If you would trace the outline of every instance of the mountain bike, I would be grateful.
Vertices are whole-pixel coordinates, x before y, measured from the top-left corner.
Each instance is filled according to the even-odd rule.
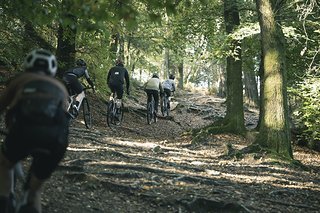
[[[78,117],[80,108],[81,108],[82,106],[84,123],[87,129],[90,129],[92,126],[92,116],[90,108],[89,102],[86,96],[82,99],[78,105],[76,105],[76,98],[77,94],[76,94],[69,88],[68,87],[69,96],[68,100],[67,111],[72,119],[76,119]],[[85,88],[84,89],[86,95],[86,90],[91,89],[93,89],[90,87],[87,87]]]
[[[164,92],[164,94],[161,100],[161,111],[163,116],[169,116],[170,112],[170,100],[166,92]]]
[[[147,103],[147,123],[150,124],[154,122],[155,123],[157,122],[157,118],[155,110],[155,102],[153,96],[152,97],[151,101]]]
[[[107,105],[107,125],[111,128],[113,128],[115,126],[119,126],[123,120],[124,109],[124,105],[121,99],[116,98],[116,93],[111,93],[108,104]]]

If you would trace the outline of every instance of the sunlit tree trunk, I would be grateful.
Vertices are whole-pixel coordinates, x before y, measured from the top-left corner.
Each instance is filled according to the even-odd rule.
[[[283,156],[291,158],[293,157],[290,140],[287,97],[285,67],[284,44],[284,39],[282,31],[277,22],[275,11],[279,12],[280,8],[276,6],[275,1],[269,0],[256,0],[256,4],[259,17],[259,21],[261,30],[261,36],[263,52],[264,76],[263,75],[264,87],[262,105],[263,109],[257,142],[261,145],[268,148],[277,153]]]
[[[226,84],[225,86],[226,80],[226,73],[224,71],[224,64],[218,64],[217,68],[218,70],[217,69],[218,77],[218,87],[217,96],[223,98],[227,97],[226,96]]]
[[[165,48],[164,53],[164,58],[163,65],[162,74],[164,78],[168,78],[169,74],[169,59],[170,55],[169,50],[168,48]]]
[[[225,119],[225,124],[229,127],[228,131],[238,134],[244,133],[245,129],[244,122],[243,99],[242,71],[241,48],[237,48],[241,45],[239,40],[232,40],[231,47],[236,55],[231,55],[227,57],[227,63],[226,67],[227,73],[227,97],[226,101],[227,105],[227,109]],[[240,25],[239,10],[238,12],[237,1],[233,0],[224,0],[224,16],[227,34],[233,33],[236,27]]]

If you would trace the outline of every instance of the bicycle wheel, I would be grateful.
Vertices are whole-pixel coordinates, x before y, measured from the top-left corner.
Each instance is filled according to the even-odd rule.
[[[110,101],[107,106],[107,124],[111,129],[114,124],[114,102],[112,101]]]
[[[118,113],[119,123],[120,121],[119,126],[123,120],[124,114],[124,105],[125,104],[121,103],[121,107],[118,109],[116,110],[118,110],[117,115]]]
[[[162,99],[161,97],[161,104],[160,104],[162,116],[165,116],[165,95]]]
[[[152,102],[149,102],[147,105],[147,123],[150,124],[152,123],[153,118],[154,114],[152,113],[154,113],[152,107]]]
[[[170,109],[169,108],[169,100],[167,96],[165,98],[164,107],[165,111],[164,109],[164,116],[169,116]]]
[[[87,98],[84,98],[82,102],[83,112],[83,117],[86,128],[90,129],[92,126],[92,117],[90,109],[89,103]]]
[[[153,122],[156,123],[157,121],[157,115],[155,111],[155,102],[153,99],[152,104],[152,108]]]

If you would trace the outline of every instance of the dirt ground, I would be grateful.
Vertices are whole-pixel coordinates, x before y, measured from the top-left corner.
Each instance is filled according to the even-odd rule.
[[[87,130],[79,117],[71,124],[70,133],[70,144],[65,158],[50,180],[45,186],[43,194],[43,212],[48,213],[58,212],[73,213],[108,212],[112,213],[125,212],[275,212],[320,212],[320,157],[318,153],[294,146],[294,158],[302,162],[305,168],[293,166],[270,159],[262,155],[254,154],[246,155],[242,158],[230,157],[226,154],[245,147],[251,142],[243,137],[227,134],[213,135],[198,144],[191,144],[190,129],[204,126],[223,116],[225,109],[224,100],[210,96],[186,93],[176,95],[173,101],[174,108],[169,118],[159,118],[157,123],[147,125],[145,113],[145,104],[146,100],[144,96],[132,98],[125,100],[126,111],[123,124],[113,130],[108,127],[105,119],[106,110],[105,103],[92,94],[88,97],[92,107],[94,128]],[[251,129],[257,123],[257,113],[253,110],[246,110],[246,126]]]

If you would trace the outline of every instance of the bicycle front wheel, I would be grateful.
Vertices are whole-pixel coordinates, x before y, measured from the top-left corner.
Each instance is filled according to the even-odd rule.
[[[87,98],[84,98],[82,102],[83,112],[83,117],[86,128],[90,129],[91,127],[92,129],[92,117],[90,109],[89,103]]]

